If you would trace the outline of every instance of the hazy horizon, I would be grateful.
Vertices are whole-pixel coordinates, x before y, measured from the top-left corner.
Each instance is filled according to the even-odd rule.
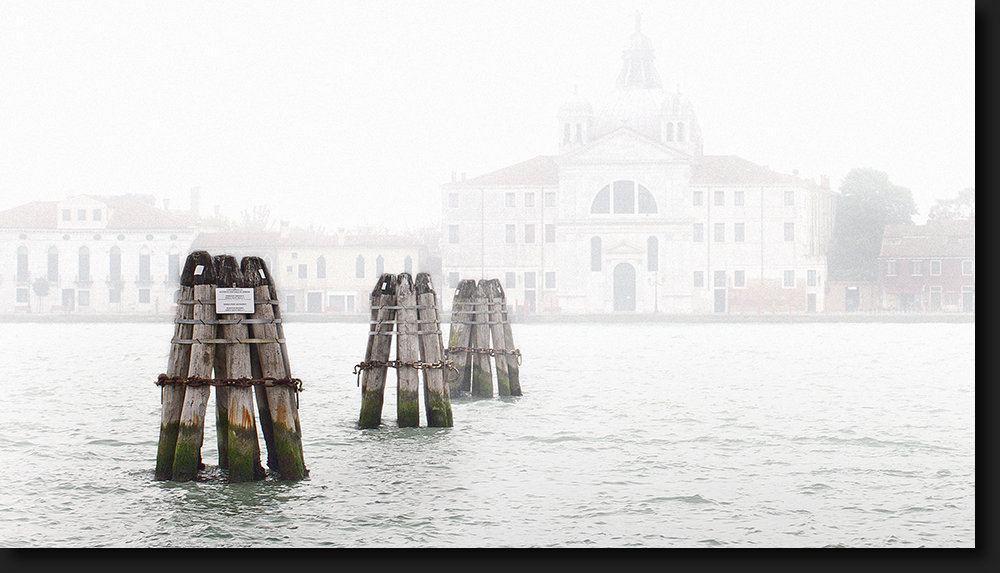
[[[440,187],[456,173],[473,177],[541,155],[558,153],[557,108],[576,90],[594,104],[614,88],[623,50],[640,11],[642,31],[651,40],[664,90],[678,89],[691,100],[701,126],[705,155],[736,155],[778,171],[818,180],[825,174],[834,189],[852,167],[869,167],[886,172],[893,183],[912,189],[922,223],[931,204],[975,185],[975,2],[698,1],[652,2],[571,1],[298,3],[240,2],[0,2],[0,68],[6,81],[0,87],[0,211],[34,200],[59,200],[75,194],[150,194],[175,209],[187,208],[191,187],[201,188],[201,215],[210,217],[216,204],[229,219],[257,205],[267,205],[273,218],[300,227],[423,227],[440,221]]]

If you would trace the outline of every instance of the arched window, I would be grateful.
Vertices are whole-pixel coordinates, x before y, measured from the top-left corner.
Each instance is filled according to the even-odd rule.
[[[83,246],[79,248],[78,271],[78,281],[90,281],[90,255],[88,247]]]
[[[658,239],[654,235],[647,238],[647,271],[658,271]]]
[[[614,213],[635,213],[635,182],[623,180],[621,181],[615,181],[613,185],[614,194],[613,199]]]
[[[412,275],[413,271],[412,270],[412,259],[410,256],[406,256],[404,260],[404,272]]]
[[[591,214],[602,214],[611,212],[612,201],[614,206],[614,213],[618,214],[651,213],[657,213],[657,206],[655,200],[649,191],[644,186],[633,181],[625,180],[620,180],[602,188],[595,197],[592,203]]]
[[[576,127],[576,131],[575,142],[578,143],[582,143],[583,141],[583,134],[582,125],[578,122],[575,127]]]
[[[47,280],[51,283],[58,282],[58,249],[52,245],[48,251]]]
[[[569,123],[565,123],[567,124],[564,124],[564,137],[563,142],[566,143],[570,143],[571,139],[571,126]]]
[[[384,271],[384,260],[382,255],[378,255],[376,259],[376,276],[381,277]]]
[[[356,260],[356,278],[365,278],[365,261],[363,256],[359,255]]]
[[[591,214],[603,214],[610,213],[610,186],[604,186],[595,197],[592,203]]]
[[[591,271],[601,271],[602,255],[602,251],[601,238],[594,236],[591,240]]]
[[[121,251],[119,247],[115,246],[110,249],[109,256],[109,281],[116,282],[121,282],[122,278],[121,273]]]
[[[321,255],[317,258],[316,263],[316,277],[322,279],[326,279],[326,262],[325,257]]]
[[[643,185],[638,185],[639,190],[638,199],[638,213],[657,213],[657,208],[655,200],[649,191]]]
[[[666,124],[665,137],[665,141],[670,142],[674,141],[674,125],[671,121]]]
[[[681,142],[685,141],[685,127],[683,122],[679,122],[677,128],[677,141]]]
[[[27,247],[22,245],[18,248],[17,255],[17,282],[29,282],[28,263],[28,251]]]

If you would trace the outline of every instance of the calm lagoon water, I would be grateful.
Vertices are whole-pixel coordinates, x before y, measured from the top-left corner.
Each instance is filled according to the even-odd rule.
[[[284,327],[294,376],[303,379],[300,413],[308,478],[300,482],[225,483],[218,468],[213,417],[207,427],[203,455],[207,467],[198,482],[180,483],[153,481],[161,398],[154,379],[165,370],[173,324],[5,324],[0,336],[7,358],[0,380],[0,547],[826,547],[975,547],[975,324],[804,323],[800,324],[514,324],[515,345],[522,350],[522,398],[453,398],[454,428],[398,428],[395,423],[395,374],[390,370],[381,429],[359,431],[360,393],[352,367],[364,358],[368,324],[290,323]]]

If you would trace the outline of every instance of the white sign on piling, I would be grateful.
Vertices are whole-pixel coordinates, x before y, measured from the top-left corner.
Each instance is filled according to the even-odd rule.
[[[216,288],[216,314],[254,314],[254,288]]]

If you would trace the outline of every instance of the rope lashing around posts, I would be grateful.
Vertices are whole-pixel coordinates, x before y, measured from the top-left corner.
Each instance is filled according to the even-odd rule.
[[[184,385],[194,387],[204,386],[245,387],[260,385],[267,387],[288,386],[300,393],[303,389],[303,384],[300,378],[287,378],[281,379],[269,377],[261,378],[239,378],[231,379],[225,378],[171,377],[161,373],[155,383],[157,386],[174,385]]]
[[[483,354],[487,354],[492,357],[496,357],[498,355],[511,355],[516,356],[518,365],[520,366],[522,360],[522,356],[519,349],[514,349],[510,350],[506,349],[486,348],[477,348],[469,347],[456,346],[445,348],[445,354],[451,354],[463,352]]]
[[[404,366],[408,366],[418,370],[431,369],[445,369],[458,370],[451,360],[446,360],[430,363],[419,361],[412,361],[390,360],[386,361],[380,360],[371,360],[369,361],[363,361],[355,366],[353,372],[357,377],[357,384],[360,388],[360,381],[361,373],[365,370],[376,368],[386,367],[399,368]]]

